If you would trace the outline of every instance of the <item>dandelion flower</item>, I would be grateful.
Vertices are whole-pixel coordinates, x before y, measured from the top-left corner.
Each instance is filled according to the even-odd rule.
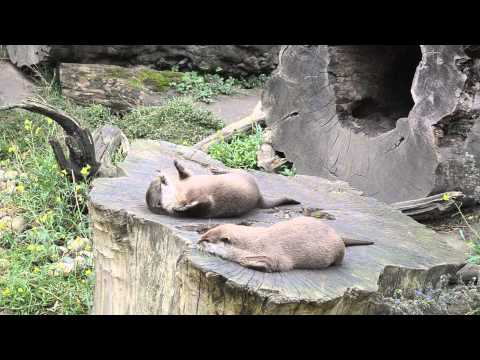
[[[40,272],[40,268],[37,266],[38,267],[34,267],[33,272],[33,273],[37,273]]]
[[[451,200],[450,199],[450,195],[449,193],[445,193],[444,195],[443,193],[442,200],[447,201]]]
[[[11,145],[8,149],[8,153],[15,153],[17,150],[17,146],[15,145]]]
[[[52,125],[53,124],[53,120],[51,118],[47,118],[46,120],[48,125]]]
[[[90,269],[86,269],[88,270],[85,270],[84,274],[88,277],[89,276],[93,273],[92,272]]]
[[[25,189],[24,185],[20,184],[16,186],[16,191],[19,193],[21,193],[25,191]]]
[[[2,290],[2,296],[5,297],[9,297],[11,293],[11,292],[9,288],[6,288]]]
[[[23,293],[24,291],[24,289],[22,288],[18,288],[17,291],[19,293]]]
[[[66,176],[67,175],[67,171],[64,169],[60,171],[61,175],[62,176]]]
[[[87,176],[89,175],[91,167],[88,163],[86,166],[81,169],[81,171],[80,171],[82,175],[86,177]]]

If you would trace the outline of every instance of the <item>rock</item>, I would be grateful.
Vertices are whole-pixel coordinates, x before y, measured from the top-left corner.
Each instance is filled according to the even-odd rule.
[[[21,216],[15,216],[12,220],[11,224],[11,228],[13,232],[18,233],[20,233],[24,231],[27,225],[25,219]]]
[[[89,202],[89,212],[92,222],[96,279],[93,313],[98,314],[358,314],[381,313],[384,303],[378,287],[379,277],[389,265],[421,271],[446,263],[456,264],[464,261],[467,246],[460,250],[454,249],[433,231],[377,200],[364,196],[344,182],[334,182],[311,176],[288,177],[251,170],[266,198],[287,195],[301,202],[301,206],[284,206],[277,209],[258,209],[240,218],[228,219],[203,219],[177,218],[150,213],[145,204],[145,193],[158,168],[167,173],[174,172],[173,159],[178,159],[195,174],[208,174],[207,167],[224,168],[221,163],[210,158],[203,152],[163,142],[137,140],[131,144],[130,152],[121,166],[127,175],[119,178],[98,178],[94,180]],[[256,226],[267,225],[302,215],[304,208],[322,212],[322,217],[344,237],[374,241],[376,245],[348,248],[344,262],[341,266],[316,271],[296,270],[290,272],[269,274],[249,269],[203,252],[195,246],[203,231],[221,223],[241,223]],[[392,287],[403,280],[391,275],[392,282],[383,281]],[[357,297],[349,296],[349,290],[353,288],[361,293]],[[380,301],[378,306],[369,305],[375,295]]]
[[[75,102],[82,105],[88,105],[93,103],[100,104],[111,108],[113,112],[120,112],[128,110],[135,106],[154,105],[162,105],[172,93],[169,89],[169,84],[181,77],[181,73],[169,71],[158,71],[142,67],[129,68],[111,65],[89,64],[77,64],[67,63],[60,65],[60,77],[63,95]]]
[[[34,84],[23,75],[15,66],[8,62],[0,61],[0,106],[18,103],[34,94],[35,88]]]
[[[91,242],[89,238],[76,237],[75,239],[71,240],[67,243],[67,248],[69,251],[76,252],[80,252],[86,249],[87,248],[91,248]]]
[[[459,270],[456,274],[459,280],[466,284],[470,283],[471,282],[477,283],[480,278],[480,265],[473,264],[469,263],[466,264],[466,265]]]
[[[6,273],[10,266],[10,262],[6,259],[4,259],[0,258],[0,275],[4,275],[2,274]]]
[[[63,63],[103,64],[120,65],[150,65],[158,69],[169,69],[173,66],[177,66],[181,69],[197,69],[207,71],[215,71],[219,66],[226,74],[244,75],[271,72],[275,67],[277,62],[279,46],[275,45],[7,45],[7,50],[11,61],[19,67],[37,65],[44,62]]]
[[[295,165],[298,174],[313,175],[335,180],[342,180],[383,202],[392,203],[416,199],[453,190],[464,192],[468,200],[480,200],[480,149],[479,145],[480,125],[478,114],[480,94],[480,61],[475,50],[459,45],[390,46],[386,45],[365,46],[361,45],[296,45],[283,47],[280,52],[279,66],[268,83],[262,97],[263,109],[266,113],[267,125],[273,129],[273,147]]]
[[[13,180],[18,176],[18,172],[13,170],[9,170],[5,172],[4,171],[3,178],[0,180],[4,181]]]

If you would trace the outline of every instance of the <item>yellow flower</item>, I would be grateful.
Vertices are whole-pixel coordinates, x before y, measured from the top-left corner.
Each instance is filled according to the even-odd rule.
[[[16,145],[11,145],[8,149],[8,153],[14,153],[18,150]]]
[[[88,276],[87,277],[91,275],[92,273],[93,272],[89,269],[87,269],[88,270],[85,270],[84,274],[86,275],[84,276]]]
[[[25,130],[30,131],[32,128],[32,122],[28,119],[27,118],[24,122],[24,126]]]
[[[18,288],[17,291],[19,293],[23,293],[24,291],[24,289],[22,288]]]
[[[90,172],[91,167],[88,163],[86,166],[82,168],[80,172],[81,172],[82,175],[86,177]]]
[[[78,185],[76,185],[75,188],[75,192],[79,192],[82,188],[82,186]]]
[[[62,176],[66,176],[67,175],[67,171],[64,169],[60,171],[61,175]]]
[[[9,288],[6,288],[2,290],[2,296],[5,297],[9,297],[11,293],[11,292]]]
[[[40,268],[38,267],[34,267],[33,272],[34,273],[36,273],[40,272]]]
[[[36,137],[37,136],[41,133],[42,129],[39,127],[38,127],[35,132]]]
[[[58,203],[62,203],[62,198],[59,196],[58,195],[55,199],[56,202]]]
[[[447,201],[451,200],[450,199],[450,195],[449,193],[445,193],[444,195],[443,193],[442,200]]]
[[[47,117],[47,121],[46,119],[48,125],[52,125],[53,124],[53,120],[52,119]]]
[[[24,192],[25,188],[24,185],[20,184],[16,186],[16,191],[20,193]]]
[[[0,222],[0,231],[2,231],[8,228],[8,225],[4,222]]]

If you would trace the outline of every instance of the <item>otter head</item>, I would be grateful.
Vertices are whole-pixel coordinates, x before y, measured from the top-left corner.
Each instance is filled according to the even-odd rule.
[[[172,204],[172,198],[171,194],[174,193],[174,190],[167,179],[164,175],[160,175],[152,181],[147,191],[146,196],[146,202],[149,210],[155,213],[161,214],[166,212],[171,211],[171,207],[175,204]]]
[[[232,239],[232,234],[234,233],[232,227],[237,226],[232,224],[223,224],[225,225],[220,225],[204,233],[199,241],[199,244],[206,243],[219,243],[221,242],[226,244],[230,244]]]

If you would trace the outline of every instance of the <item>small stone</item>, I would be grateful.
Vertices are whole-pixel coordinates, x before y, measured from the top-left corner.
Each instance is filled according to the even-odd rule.
[[[15,216],[12,220],[11,225],[11,229],[16,233],[20,233],[24,231],[26,227],[26,223],[25,219],[21,216]]]
[[[68,242],[67,245],[67,249],[73,252],[79,252],[86,249],[91,246],[91,241],[87,238],[76,237],[75,239]]]
[[[4,274],[7,271],[10,266],[10,262],[6,259],[0,259],[0,275]]]
[[[5,172],[4,175],[3,174],[5,180],[13,180],[18,176],[18,172],[17,172],[13,170],[9,170]]]

